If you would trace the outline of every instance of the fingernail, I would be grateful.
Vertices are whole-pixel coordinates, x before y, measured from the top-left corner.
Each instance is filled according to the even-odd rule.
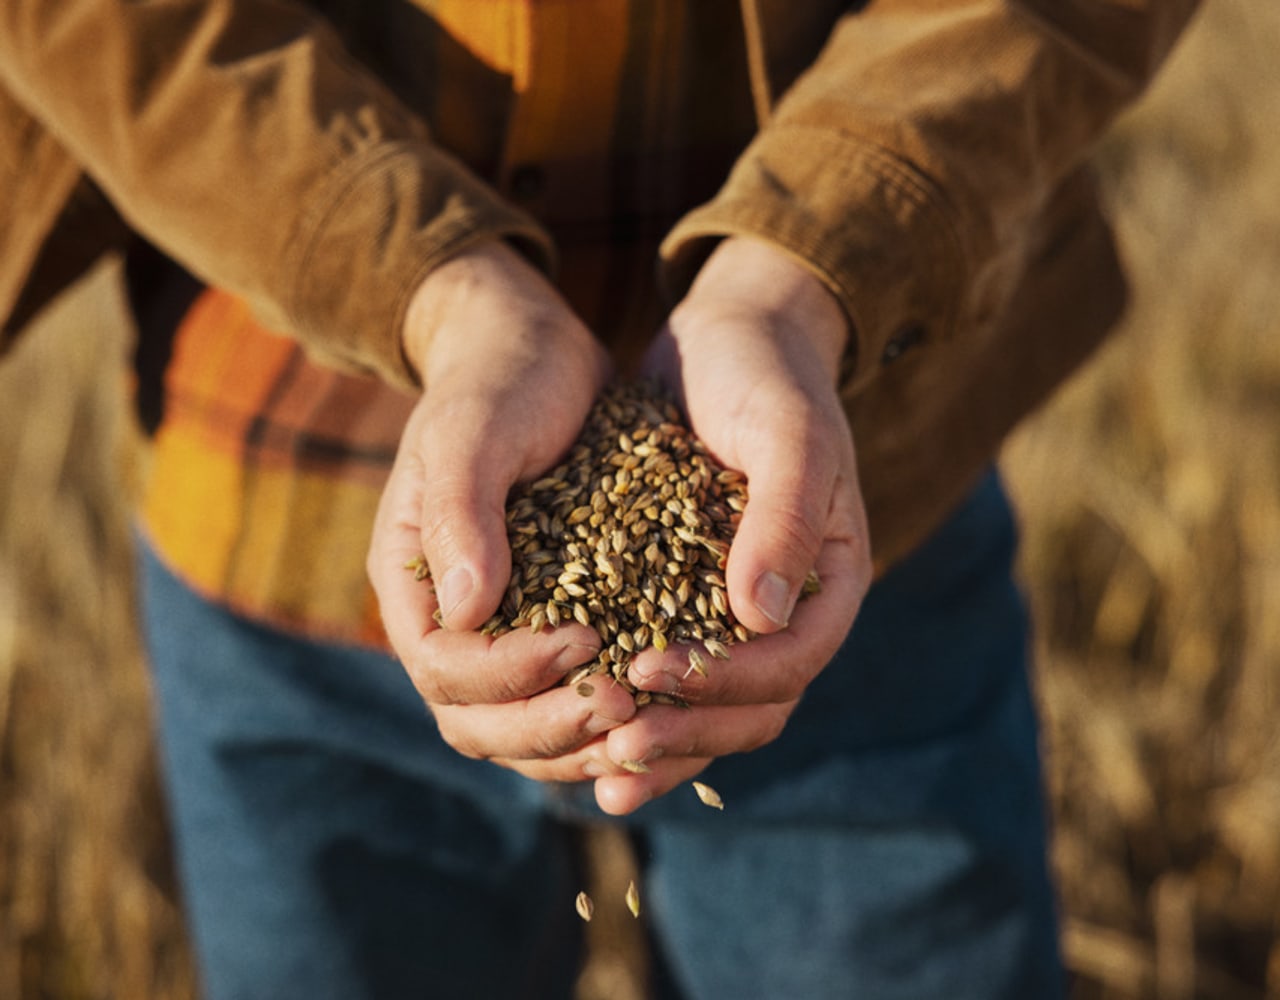
[[[611,773],[609,769],[595,760],[588,760],[582,766],[582,773],[589,778],[595,778],[602,777]]]
[[[620,720],[612,719],[596,713],[593,713],[586,722],[584,727],[587,732],[596,735],[617,727],[622,724]]]
[[[614,761],[616,765],[633,774],[645,774],[651,771],[649,764],[663,757],[665,750],[659,746],[649,747],[640,757]]]
[[[595,659],[599,651],[598,645],[591,645],[576,643],[567,643],[558,653],[554,662],[555,669],[566,673],[586,665]]]
[[[795,601],[790,584],[781,576],[769,570],[758,577],[753,587],[752,598],[758,610],[771,621],[780,626],[787,626]]]
[[[673,694],[678,693],[681,687],[680,679],[665,671],[646,671],[633,665],[628,668],[627,680],[635,687],[640,690],[658,693]]]
[[[436,587],[437,599],[442,614],[447,618],[470,594],[474,588],[474,579],[468,568],[457,566],[448,571]]]

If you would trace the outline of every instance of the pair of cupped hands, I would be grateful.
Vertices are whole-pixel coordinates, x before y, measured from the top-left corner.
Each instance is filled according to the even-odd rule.
[[[851,625],[871,577],[869,547],[850,431],[835,384],[849,332],[839,302],[809,270],[765,242],[731,237],[719,244],[648,350],[643,368],[673,391],[696,432],[722,464],[745,472],[751,493],[725,567],[728,597],[733,614],[760,637],[733,647],[731,659],[704,677],[688,674],[687,652],[677,645],[636,655],[627,677],[638,689],[677,693],[691,708],[651,703],[640,710],[620,684],[597,683],[587,698],[560,682],[577,667],[595,658],[601,644],[594,630],[573,622],[536,633],[520,628],[493,639],[474,630],[497,609],[509,581],[511,562],[503,517],[509,487],[545,472],[567,452],[612,368],[607,353],[544,277],[512,249],[498,240],[478,245],[433,270],[412,298],[403,333],[403,349],[426,389],[408,421],[375,521],[367,566],[390,641],[448,744],[466,756],[493,761],[538,781],[594,781],[597,804],[607,813],[624,815],[700,773],[715,757],[754,749],[777,738],[806,688],[831,659]],[[404,564],[424,553],[436,586],[417,582]],[[804,577],[816,568],[821,592],[797,604]],[[623,762],[644,762],[644,774],[625,769]]]

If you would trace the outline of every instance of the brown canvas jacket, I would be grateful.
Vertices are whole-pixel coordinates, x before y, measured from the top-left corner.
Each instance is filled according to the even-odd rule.
[[[1003,435],[1091,351],[1123,307],[1123,281],[1086,167],[1088,152],[1118,112],[1142,90],[1193,12],[1196,0],[874,0],[864,5],[821,0],[745,0],[717,38],[745,38],[760,129],[716,195],[684,216],[662,244],[662,276],[671,299],[677,298],[716,239],[735,233],[771,240],[810,266],[843,303],[855,331],[842,390],[854,432],[879,562],[893,561],[941,517],[993,455]],[[0,12],[0,303],[4,343],[102,252],[139,232],[205,281],[245,298],[265,324],[291,332],[336,364],[410,385],[397,338],[406,298],[429,269],[474,241],[497,236],[514,240],[552,270],[556,249],[546,229],[511,197],[511,176],[492,170],[484,140],[442,146],[422,115],[376,72],[378,60],[355,61],[331,26],[362,17],[354,0],[307,4],[276,0],[4,0]],[[382,0],[373,16],[430,19],[434,0]],[[501,104],[479,109],[500,120]]]

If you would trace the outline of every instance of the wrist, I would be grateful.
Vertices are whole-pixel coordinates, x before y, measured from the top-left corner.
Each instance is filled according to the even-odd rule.
[[[705,262],[680,308],[694,308],[731,315],[751,314],[768,317],[791,336],[801,338],[809,344],[833,379],[838,375],[851,334],[851,323],[840,301],[813,269],[785,249],[764,241],[746,237],[730,237],[723,240]]]
[[[525,286],[540,279],[541,275],[514,249],[497,237],[468,246],[429,271],[413,292],[406,307],[401,332],[401,348],[407,361],[421,384],[426,385],[432,369],[441,367],[441,355],[448,355],[449,345],[440,343],[437,333],[450,325],[451,317],[456,317],[459,311],[495,295],[512,302],[521,298]]]

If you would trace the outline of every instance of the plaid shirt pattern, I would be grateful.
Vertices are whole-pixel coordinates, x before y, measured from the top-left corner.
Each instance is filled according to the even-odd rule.
[[[638,351],[663,317],[654,271],[658,243],[683,212],[713,194],[755,127],[742,38],[711,45],[708,32],[740,27],[736,0],[700,0],[696,3],[605,0],[439,0],[428,5],[436,23],[435,86],[426,86],[392,64],[386,75],[397,94],[423,116],[438,141],[542,223],[557,241],[556,283],[576,310],[624,359]],[[165,377],[164,416],[156,435],[141,520],[145,536],[171,568],[207,597],[257,619],[314,637],[375,646],[386,642],[363,565],[374,511],[413,398],[401,389],[317,364],[296,341],[263,328],[243,301],[212,287],[202,292],[181,321]],[[380,40],[354,33],[351,45],[358,57]],[[486,129],[476,124],[496,120],[503,126]]]

